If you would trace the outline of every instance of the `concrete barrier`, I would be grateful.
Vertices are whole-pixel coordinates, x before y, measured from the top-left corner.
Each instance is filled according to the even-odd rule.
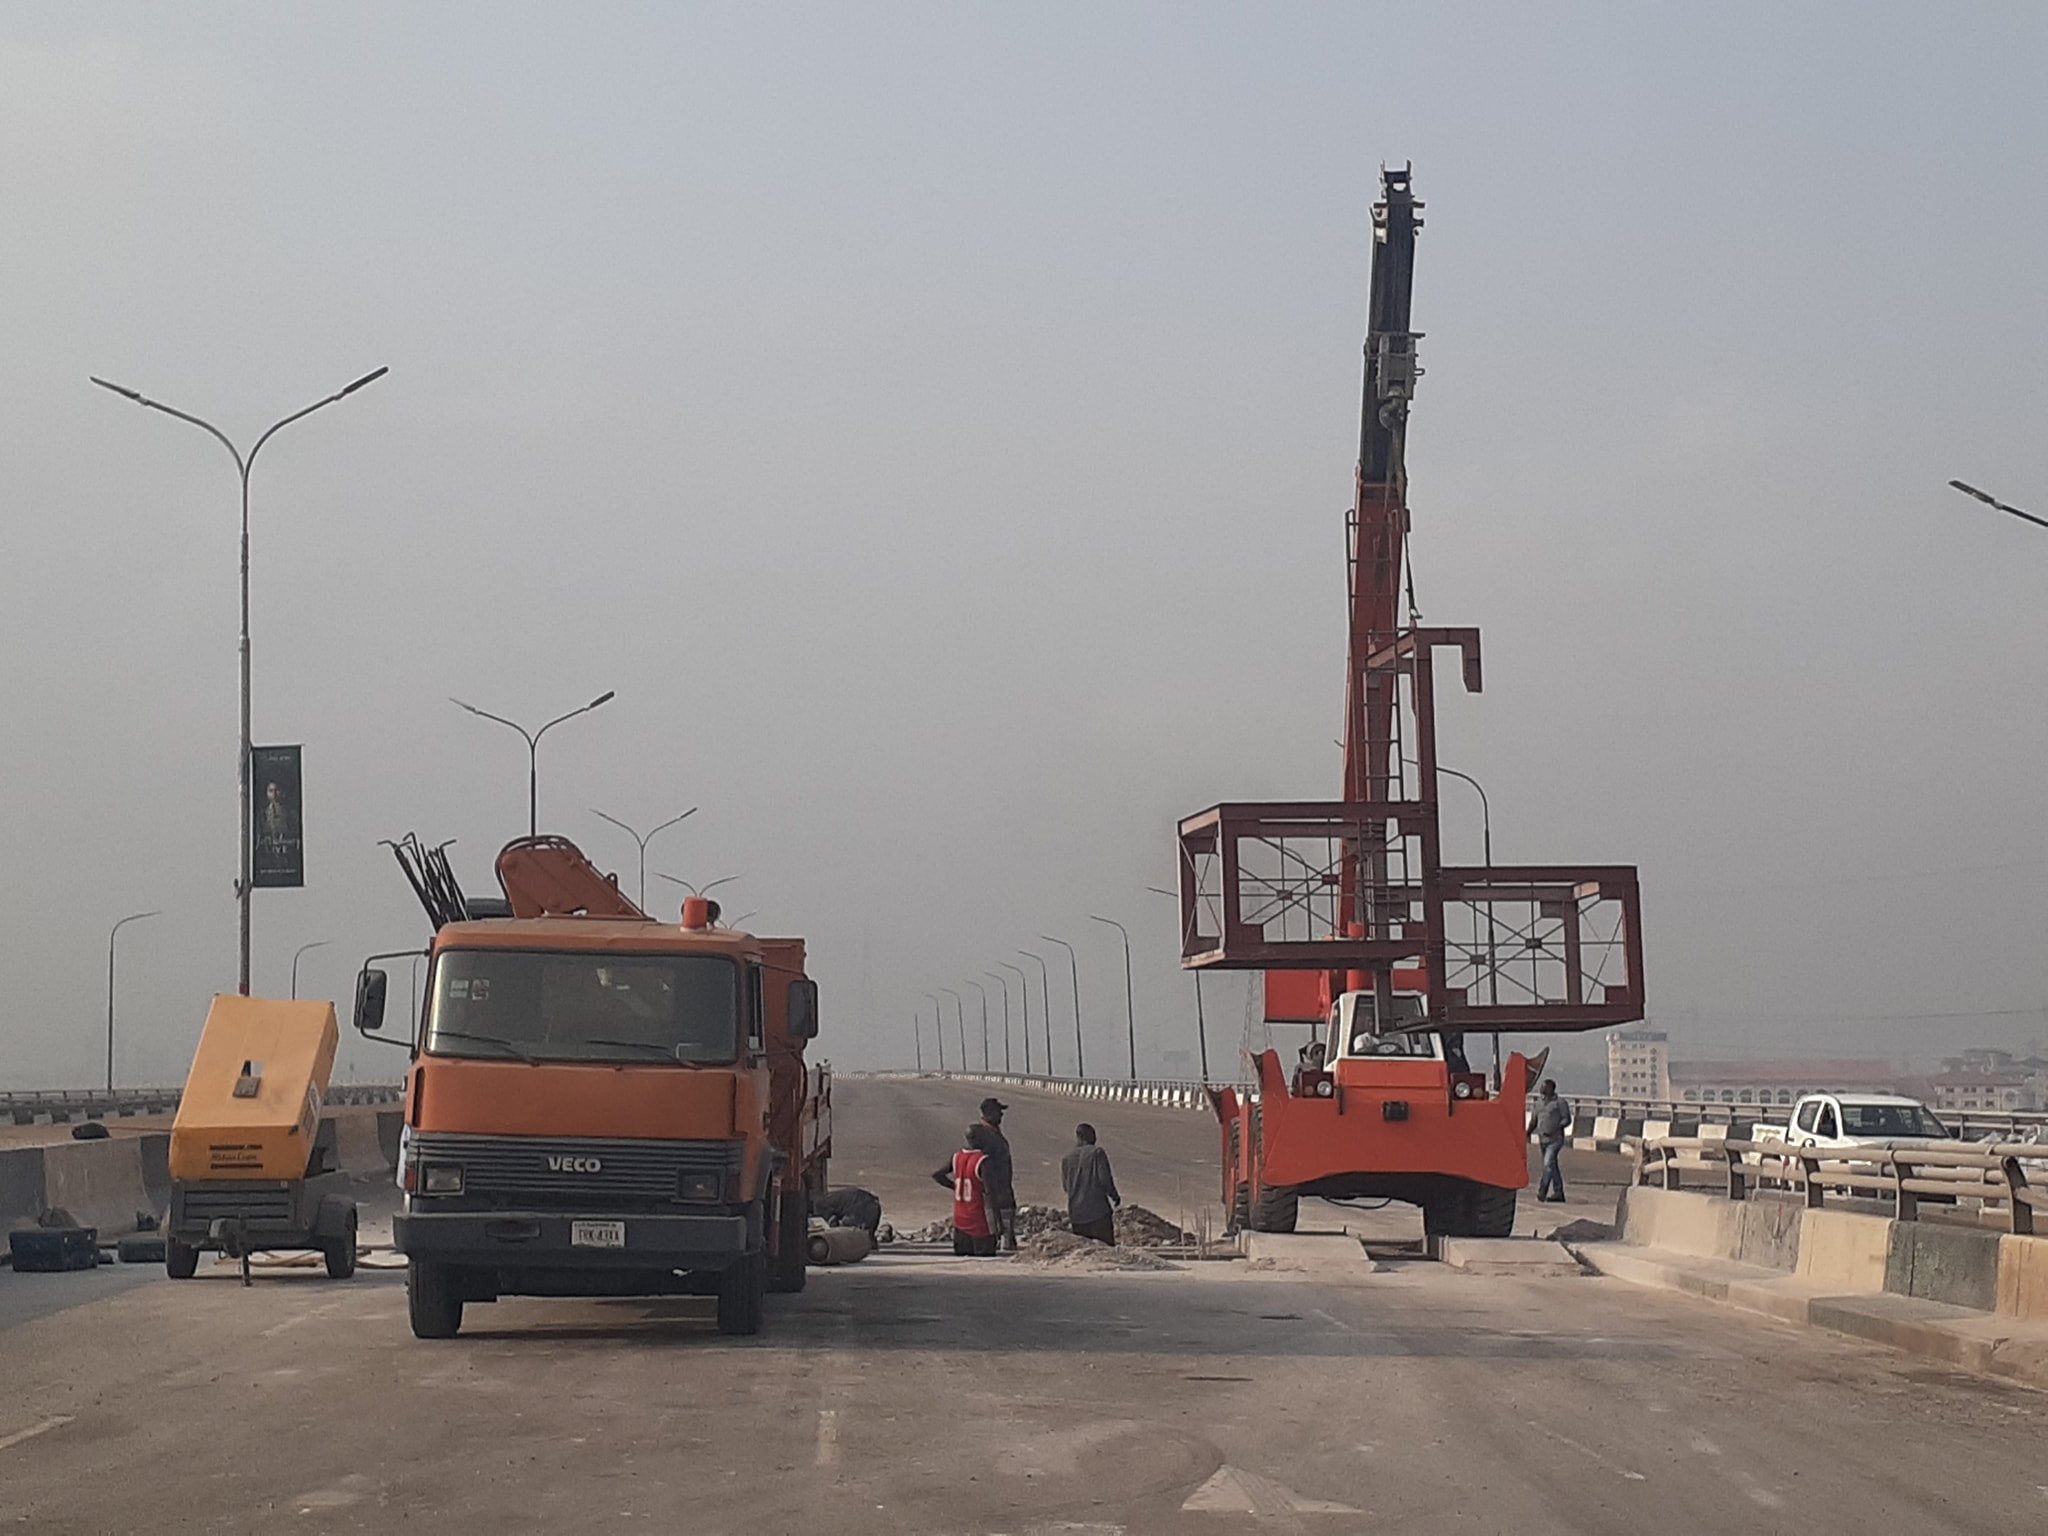
[[[141,1138],[123,1137],[42,1147],[44,1174],[42,1199],[46,1209],[66,1210],[79,1225],[98,1228],[103,1239],[134,1231],[139,1212],[163,1216],[146,1184]]]
[[[331,1116],[336,1128],[336,1153],[339,1168],[353,1175],[372,1174],[389,1168],[392,1164],[386,1160],[378,1132],[377,1117],[373,1111],[341,1111]]]
[[[2022,1319],[2048,1321],[2048,1238],[2005,1234],[2000,1237],[1996,1310],[2000,1315]]]
[[[1889,1222],[1890,1231],[1884,1289],[1891,1293],[1989,1312],[1996,1308],[1999,1292],[2001,1233],[1920,1222]]]
[[[39,1146],[0,1149],[0,1232],[34,1226],[45,1208],[43,1148]]]
[[[1891,1221],[1885,1218],[1848,1212],[1809,1209],[1802,1212],[1796,1272],[1800,1278],[1834,1293],[1851,1295],[1878,1294],[1884,1291],[1889,1259]]]

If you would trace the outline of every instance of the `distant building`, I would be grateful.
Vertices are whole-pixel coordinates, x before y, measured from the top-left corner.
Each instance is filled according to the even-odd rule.
[[[1672,1097],[1668,1036],[1662,1031],[1640,1026],[1611,1032],[1607,1036],[1609,1097],[1654,1101],[1669,1101]]]
[[[1932,1080],[1932,1107],[1938,1111],[2007,1113],[2038,1110],[2043,1107],[2039,1091],[2045,1078],[2016,1072],[1967,1071],[1942,1073]]]
[[[1670,1065],[1671,1099],[1680,1102],[1774,1105],[1790,1106],[1802,1094],[1820,1092],[1899,1093],[1902,1074],[1887,1062],[1866,1060],[1806,1061],[1674,1062]]]

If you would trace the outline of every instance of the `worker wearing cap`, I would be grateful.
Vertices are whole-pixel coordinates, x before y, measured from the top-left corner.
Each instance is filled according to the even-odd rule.
[[[1076,1127],[1076,1145],[1062,1160],[1062,1180],[1068,1206],[1069,1224],[1075,1234],[1115,1247],[1114,1209],[1121,1204],[1121,1196],[1116,1187],[1106,1151],[1097,1144],[1097,1133],[1092,1124],[1083,1122]]]
[[[1014,1187],[1014,1173],[1011,1149],[1000,1127],[1007,1106],[991,1096],[983,1100],[980,1106],[982,1124],[989,1133],[986,1164],[983,1170],[991,1201],[999,1215],[1001,1246],[1007,1251],[1017,1251],[1016,1222],[1017,1200]]]

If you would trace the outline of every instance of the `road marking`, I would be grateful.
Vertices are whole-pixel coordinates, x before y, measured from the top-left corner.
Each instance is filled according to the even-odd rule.
[[[1250,1514],[1265,1520],[1282,1519],[1301,1513],[1359,1514],[1364,1512],[1346,1504],[1310,1498],[1262,1475],[1224,1465],[1183,1502],[1182,1511]]]
[[[815,1465],[822,1467],[835,1465],[839,1462],[838,1417],[836,1409],[818,1409],[818,1426]]]
[[[261,1331],[263,1337],[274,1337],[304,1322],[334,1312],[344,1304],[341,1300],[335,1300],[291,1316]]]
[[[0,1437],[0,1450],[5,1450],[72,1422],[72,1415],[57,1415],[44,1420],[37,1424],[4,1437]]]
[[[1645,1475],[1622,1467],[1597,1451],[1550,1429],[1534,1421],[1528,1421],[1530,1426],[1558,1443],[1578,1452],[1590,1460],[1625,1479],[1635,1481],[1647,1481]]]
[[[1323,1309],[1312,1309],[1312,1315],[1323,1320],[1342,1331],[1351,1331],[1351,1327]]]

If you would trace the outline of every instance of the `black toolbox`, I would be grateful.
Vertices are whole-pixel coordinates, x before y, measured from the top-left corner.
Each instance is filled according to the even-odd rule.
[[[9,1245],[13,1268],[18,1272],[59,1272],[93,1269],[100,1263],[96,1228],[71,1227],[18,1230],[9,1233]]]

